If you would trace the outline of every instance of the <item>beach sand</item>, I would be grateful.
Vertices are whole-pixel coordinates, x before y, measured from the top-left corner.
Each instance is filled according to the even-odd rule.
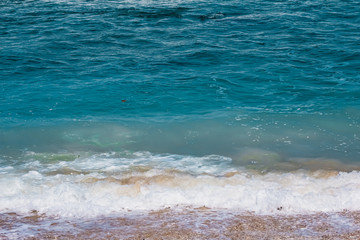
[[[87,219],[70,219],[52,218],[34,212],[27,216],[23,216],[13,213],[0,214],[0,239],[130,239],[138,240],[147,239],[253,239],[360,239],[360,211],[347,211],[332,213],[300,214],[294,215],[283,214],[261,215],[248,212],[244,213],[231,212],[227,210],[214,210],[204,207],[193,209],[172,209],[168,208],[157,211],[137,213],[130,212],[121,216],[110,216]]]

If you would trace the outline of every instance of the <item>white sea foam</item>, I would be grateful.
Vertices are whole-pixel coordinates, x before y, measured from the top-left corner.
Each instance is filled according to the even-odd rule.
[[[198,207],[204,206],[212,208],[232,209],[242,211],[253,211],[260,214],[277,213],[305,213],[323,211],[328,212],[346,210],[360,210],[360,173],[356,171],[347,173],[343,172],[336,173],[296,171],[295,172],[258,174],[249,170],[232,168],[230,164],[231,159],[219,156],[211,156],[197,157],[174,155],[156,155],[145,152],[138,152],[126,156],[116,153],[98,154],[80,157],[73,161],[61,161],[49,163],[36,160],[36,153],[28,153],[35,159],[19,168],[8,168],[6,172],[0,172],[0,211],[24,213],[35,210],[45,214],[67,217],[91,217],[100,215],[140,210],[154,210],[166,207],[181,207],[185,206]]]

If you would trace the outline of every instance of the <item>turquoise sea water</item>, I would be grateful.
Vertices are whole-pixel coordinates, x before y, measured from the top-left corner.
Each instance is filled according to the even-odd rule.
[[[225,131],[236,125],[245,126],[243,131],[233,131],[225,137],[232,138],[260,125],[257,138],[259,142],[268,131],[274,140],[286,130],[298,135],[303,127],[311,134],[323,135],[336,146],[343,142],[339,155],[349,152],[351,160],[358,160],[360,76],[360,30],[359,3],[355,1],[113,1],[55,1],[2,1],[0,25],[0,66],[1,94],[0,109],[3,146],[13,148],[19,141],[9,143],[6,131],[10,128],[15,131],[19,127],[29,128],[49,125],[53,128],[76,121],[102,123],[106,122],[131,125],[136,121],[151,126],[154,122],[169,123],[181,121],[182,126],[193,120],[219,119],[218,123]],[[20,148],[31,146],[33,141],[42,141],[36,137],[24,140]],[[245,145],[251,138],[237,144]],[[214,131],[215,125],[204,131]],[[289,127],[281,126],[289,121]],[[273,126],[278,120],[280,126]]]
[[[217,180],[227,172],[255,170],[264,173],[291,174],[295,171],[332,170],[350,172],[360,168],[360,3],[356,0],[271,1],[251,0],[208,1],[196,0],[123,1],[107,0],[2,0],[0,4],[0,166],[2,193],[0,211],[25,211],[35,210],[53,214],[66,215],[83,204],[99,212],[111,204],[92,194],[94,190],[82,182],[90,176],[100,181],[109,177],[121,179],[130,172],[150,177],[148,171],[166,171],[170,169],[198,177],[208,173]],[[283,196],[280,188],[274,187],[274,198],[288,203],[282,204],[288,212],[311,210],[341,210],[345,203],[333,199],[327,207],[312,206],[308,209],[296,208],[297,202],[288,199],[295,196],[320,203],[329,196],[325,189],[319,199],[307,198],[292,189]],[[148,208],[186,204],[202,205],[201,201],[183,201],[167,190],[171,198],[161,204],[148,203]],[[238,204],[230,199],[229,207],[271,212],[269,205]],[[74,204],[57,205],[42,195],[49,185],[53,187],[47,194],[55,198],[74,199]],[[132,196],[140,203],[133,206],[127,202],[109,210],[135,209],[145,202],[140,195]],[[347,203],[355,209],[360,209],[360,205],[356,203],[360,195],[355,184],[348,192],[354,192],[353,201]],[[352,175],[338,182],[348,187],[350,179],[358,179]],[[123,199],[121,194],[113,197],[113,203]],[[68,191],[82,192],[82,196],[72,195]],[[235,185],[245,187],[244,182],[239,180]],[[223,206],[221,201],[213,207]],[[20,188],[12,191],[14,184]]]

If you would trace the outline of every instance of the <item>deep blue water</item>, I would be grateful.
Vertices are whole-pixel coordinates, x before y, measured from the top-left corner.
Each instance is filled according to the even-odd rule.
[[[240,147],[252,147],[280,152],[293,156],[329,157],[359,160],[360,88],[360,4],[357,0],[270,1],[250,0],[239,1],[191,0],[168,1],[46,0],[3,1],[0,4],[0,142],[2,149],[48,151],[54,152],[72,149],[62,136],[76,129],[86,129],[81,137],[74,137],[73,141],[96,139],[100,144],[84,144],[80,149],[112,150],[127,149],[196,154],[218,153],[224,154]],[[113,126],[126,126],[131,133],[127,144],[120,144]]]

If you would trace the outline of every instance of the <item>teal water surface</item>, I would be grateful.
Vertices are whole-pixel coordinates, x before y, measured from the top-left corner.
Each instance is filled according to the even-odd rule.
[[[335,158],[344,161],[359,161],[360,151],[360,4],[357,0],[271,1],[250,0],[238,1],[193,0],[163,1],[58,0],[20,1],[0,1],[0,150],[4,158],[27,151],[43,152],[82,151],[121,151],[126,150],[197,155],[218,154],[232,157],[246,147],[281,153],[285,157]]]

